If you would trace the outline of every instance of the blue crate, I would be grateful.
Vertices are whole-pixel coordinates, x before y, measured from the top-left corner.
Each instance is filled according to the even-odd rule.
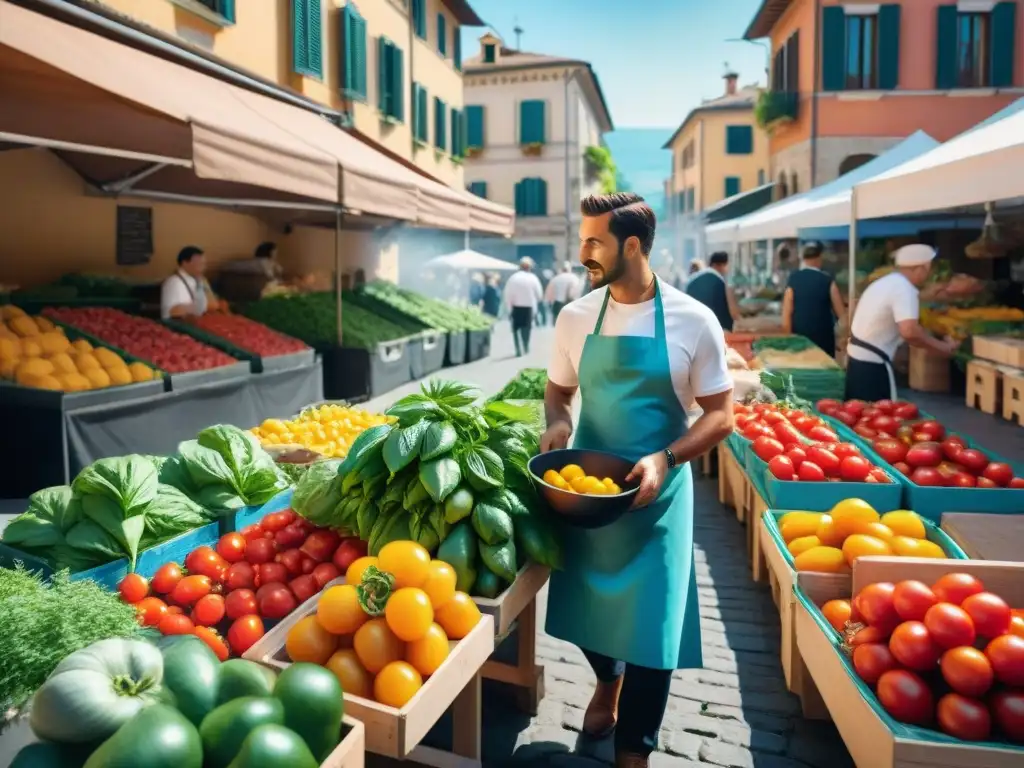
[[[248,526],[259,522],[268,514],[285,510],[291,506],[294,488],[290,488],[283,491],[262,506],[249,506],[232,513],[228,513],[222,517],[220,522],[222,534],[239,531]]]

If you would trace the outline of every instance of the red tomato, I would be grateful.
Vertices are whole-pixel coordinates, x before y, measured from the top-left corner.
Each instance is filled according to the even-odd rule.
[[[260,538],[248,541],[246,546],[245,555],[245,559],[253,565],[267,563],[271,561],[276,553],[276,548],[273,541],[265,538]]]
[[[994,674],[991,664],[985,654],[973,647],[963,646],[946,651],[942,656],[940,662],[942,676],[953,690],[966,696],[981,697],[989,690],[994,680]]]
[[[1015,635],[1007,634],[996,638],[988,643],[984,651],[992,665],[996,678],[1004,684],[1016,687],[1024,687],[1024,639]]]
[[[914,483],[921,486],[941,486],[945,484],[944,478],[937,470],[931,467],[918,467],[913,469],[909,479]]]
[[[1007,485],[1008,488],[1020,489],[1024,489],[1024,477],[1013,477]]]
[[[1012,742],[1024,745],[1024,691],[1012,691],[1006,690],[995,693],[992,697],[990,703],[992,715],[1003,734]]]
[[[332,561],[341,573],[345,573],[352,562],[361,557],[366,556],[367,552],[367,544],[356,538],[348,538],[342,540],[334,554]]]
[[[784,420],[774,425],[773,430],[776,437],[780,443],[787,447],[791,445],[800,445],[803,441],[800,433],[792,424]]]
[[[840,442],[833,447],[832,452],[836,454],[836,456],[842,459],[848,456],[861,456],[862,454],[860,448],[852,443],[846,443]]]
[[[192,621],[188,617],[181,614],[174,614],[168,613],[162,618],[157,626],[159,632],[164,635],[189,635],[193,633],[195,627]]]
[[[175,587],[170,596],[175,603],[182,606],[192,605],[200,599],[210,593],[212,586],[210,578],[203,575],[190,575],[181,579]]]
[[[908,446],[900,440],[894,439],[881,439],[873,442],[872,446],[876,453],[885,461],[891,464],[895,464],[904,460],[908,451]]]
[[[305,529],[297,523],[293,523],[277,531],[274,535],[274,540],[280,550],[296,549],[303,543],[307,535]]]
[[[890,434],[894,434],[899,427],[899,422],[891,416],[884,413],[874,417],[871,421],[870,426],[878,431]]]
[[[987,465],[982,474],[983,477],[993,482],[1000,487],[1004,487],[1008,485],[1013,478],[1013,469],[1007,464],[999,462],[993,462]]]
[[[873,407],[883,414],[891,414],[895,407],[894,401],[887,399],[877,400],[873,405]]]
[[[311,573],[312,578],[316,582],[318,589],[321,589],[328,583],[341,575],[340,569],[333,563],[322,563],[317,565]]]
[[[218,554],[210,546],[202,546],[192,551],[186,558],[185,565],[191,575],[199,575],[219,580],[223,578],[229,566],[226,560]]]
[[[976,636],[974,626],[968,614],[961,607],[948,603],[940,602],[929,609],[924,618],[924,624],[934,643],[944,649],[973,645]]]
[[[291,515],[283,511],[274,513],[267,514],[260,522],[261,527],[266,531],[275,532],[287,527],[295,518]]]
[[[816,465],[828,476],[838,476],[841,464],[840,460],[835,454],[828,450],[819,446],[811,446],[808,451],[808,461]]]
[[[262,538],[264,533],[262,527],[258,524],[253,524],[242,529],[241,533],[247,542],[256,539]]]
[[[904,462],[898,462],[893,464],[893,468],[905,476],[909,477],[912,473],[912,469]]]
[[[869,482],[875,482],[884,484],[892,482],[891,480],[884,470],[878,467],[874,467],[869,474],[868,479]]]
[[[167,604],[162,600],[155,597],[146,597],[135,604],[136,613],[141,624],[145,626],[157,626],[167,613]]]
[[[863,644],[876,643],[886,643],[889,639],[890,632],[880,627],[871,626],[867,626],[856,633],[850,640],[850,646],[856,647]],[[853,614],[850,620],[854,620]]]
[[[923,467],[937,467],[943,460],[943,456],[940,448],[938,444],[933,442],[921,442],[911,446],[908,450],[904,460],[911,466],[916,468]]]
[[[205,596],[198,601],[194,607],[192,613],[192,618],[195,623],[206,626],[213,626],[217,624],[224,618],[225,612],[225,600],[221,595],[211,594]]]
[[[919,415],[919,410],[915,404],[900,401],[895,404],[893,411],[893,415],[900,420],[908,420],[917,418]]]
[[[949,436],[939,444],[943,454],[948,461],[954,462],[958,462],[959,456],[966,447],[964,441],[960,438],[956,436]]]
[[[778,455],[771,458],[768,464],[768,468],[772,475],[778,479],[786,481],[792,481],[795,477],[794,466],[792,460],[784,455]]]
[[[825,474],[819,465],[809,459],[801,463],[797,472],[799,480],[806,482],[821,482],[825,480]]]
[[[761,414],[762,421],[770,426],[773,426],[778,423],[786,421],[786,417],[777,411],[766,411]]]
[[[930,440],[935,441],[940,441],[945,437],[946,431],[944,427],[936,421],[932,420],[928,420],[914,424],[915,432],[927,434]]]
[[[989,460],[987,456],[979,450],[970,448],[961,448],[955,459],[957,463],[963,466],[969,471],[975,475],[980,475],[989,464]]]
[[[265,584],[255,591],[255,596],[258,605],[267,593],[272,592],[281,587],[287,588],[286,584],[279,582]]]
[[[1010,626],[1011,613],[1008,605],[998,596],[989,592],[982,592],[970,596],[963,601],[961,607],[970,617],[979,636],[986,638],[994,638],[1008,631]]]
[[[174,588],[183,576],[183,572],[180,566],[176,563],[167,563],[160,567],[152,578],[151,585],[153,591],[159,594],[169,594]]]
[[[230,533],[221,537],[217,544],[217,553],[225,560],[229,563],[235,563],[241,561],[244,557],[246,545],[246,540],[242,534],[238,533]]]
[[[988,739],[991,731],[991,719],[989,711],[984,703],[957,693],[950,693],[942,697],[937,704],[936,713],[938,723],[942,731],[956,738],[967,741],[979,741]]]
[[[932,589],[939,601],[951,603],[958,606],[969,596],[985,591],[982,582],[974,576],[963,573],[950,573],[943,576],[933,585]]]
[[[887,712],[895,719],[903,723],[926,725],[932,720],[934,709],[934,701],[928,685],[915,673],[904,670],[890,670],[882,675],[877,684],[877,693],[879,701]]]
[[[263,595],[258,597],[259,612],[264,618],[277,619],[284,618],[296,608],[298,604],[294,595],[287,586],[274,584]]]
[[[838,410],[842,404],[839,400],[825,398],[818,401],[815,405],[817,411],[824,413],[825,409],[834,410]]]
[[[228,618],[232,619],[236,619],[248,614],[255,614],[258,610],[257,600],[254,592],[249,589],[236,589],[228,594],[225,600],[225,612]]]
[[[946,484],[949,487],[954,487],[967,488],[976,487],[977,483],[973,476],[965,472],[955,472],[947,479]]]
[[[986,477],[982,476],[977,478],[977,486],[975,487],[990,489],[999,487],[995,482],[990,479]]]
[[[1024,638],[1024,617],[1017,615],[1012,615],[1008,631],[1008,633]]]
[[[900,618],[905,621],[922,621],[930,608],[937,603],[937,598],[930,588],[922,582],[914,580],[906,580],[896,584],[893,594],[893,605]]]
[[[753,452],[763,461],[767,462],[772,458],[783,453],[784,447],[782,443],[771,437],[762,436],[755,439],[752,445]]]
[[[894,606],[894,599],[895,587],[892,583],[880,582],[869,585],[861,590],[857,599],[857,609],[867,624],[886,630],[892,630],[899,622],[899,616]]]
[[[258,615],[252,614],[237,618],[229,628],[227,637],[231,648],[238,655],[243,654],[265,634],[263,622]]]
[[[742,433],[745,438],[752,441],[761,436],[765,435],[766,428],[754,420],[746,424],[743,428]]]
[[[303,603],[319,591],[319,587],[312,573],[299,576],[290,581],[288,585],[298,602]]]
[[[255,589],[255,584],[256,570],[250,563],[243,561],[231,565],[228,570],[225,579],[225,583],[228,590],[247,589]]]
[[[285,567],[289,575],[294,576],[300,575],[302,571],[301,567],[302,563],[303,555],[296,547],[279,553],[275,557],[275,561]]]
[[[866,643],[858,645],[853,651],[852,658],[854,667],[858,675],[870,685],[874,685],[884,673],[899,666],[889,649],[884,643]]]
[[[813,440],[825,442],[838,442],[839,440],[838,436],[831,430],[823,426],[814,426],[807,432],[807,436]]]
[[[226,661],[229,657],[230,653],[227,645],[219,634],[214,629],[203,626],[197,626],[194,630],[194,635],[199,638],[211,648],[220,661]]]
[[[800,465],[807,459],[807,455],[806,450],[802,447],[794,446],[790,446],[785,454],[791,461],[795,469],[799,469]]]
[[[260,587],[267,584],[276,583],[285,583],[289,577],[288,569],[282,563],[264,563],[257,567],[256,582],[256,586]]]
[[[180,606],[174,605],[168,605],[167,610],[167,615],[184,615],[184,610]]]
[[[900,624],[893,632],[889,642],[889,647],[896,659],[904,666],[917,671],[930,671],[935,667],[939,659],[941,650],[932,639],[926,625],[920,622],[912,621]]]
[[[842,408],[856,415],[860,415],[868,405],[865,401],[858,399],[852,399],[847,401],[843,404]]]
[[[311,574],[315,568],[318,563],[318,561],[313,558],[308,556],[304,556],[302,560],[302,574]]]
[[[871,463],[862,457],[849,455],[841,460],[839,475],[844,481],[851,482],[865,482],[872,471],[873,467]]]
[[[119,584],[118,589],[122,600],[126,603],[133,604],[137,603],[149,594],[149,585],[145,578],[138,574],[132,573],[125,576]]]

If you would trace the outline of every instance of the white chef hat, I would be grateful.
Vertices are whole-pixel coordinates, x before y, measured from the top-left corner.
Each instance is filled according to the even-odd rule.
[[[911,267],[929,264],[936,257],[937,253],[933,247],[923,244],[910,244],[900,247],[895,253],[895,264],[899,267]]]

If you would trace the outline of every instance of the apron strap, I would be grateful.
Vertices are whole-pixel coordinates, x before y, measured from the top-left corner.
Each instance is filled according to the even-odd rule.
[[[195,302],[196,296],[194,292],[188,282],[185,278],[180,272],[176,272],[176,276],[182,283],[186,288],[193,303]]]
[[[897,396],[897,391],[895,379],[895,372],[890,358],[886,353],[876,346],[856,337],[851,335],[850,340],[850,344],[861,348],[876,355],[881,359],[886,371],[889,380],[890,398],[894,400]]]
[[[654,338],[663,341],[666,337],[663,302],[662,301],[660,291],[659,279],[656,276],[654,280],[655,286],[654,302],[655,304],[655,319]],[[600,335],[610,298],[610,289],[607,291],[593,331],[593,335]]]

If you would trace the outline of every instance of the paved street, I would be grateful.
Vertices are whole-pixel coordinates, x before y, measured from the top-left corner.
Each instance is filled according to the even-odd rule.
[[[717,502],[715,481],[697,481],[695,537],[705,669],[677,672],[658,750],[650,763],[657,768],[716,765],[725,768],[842,768],[853,763],[833,727],[827,723],[804,721],[796,698],[786,692],[779,661],[779,618],[766,587],[751,583],[742,527]],[[484,684],[484,758],[487,766],[536,766],[600,768],[613,760],[611,738],[595,744],[581,738],[582,721],[595,678],[581,653],[574,647],[539,632],[538,663],[544,665],[546,694],[537,716],[531,719],[516,710],[510,691],[499,684]],[[492,357],[446,373],[477,385],[488,395],[497,390],[523,366],[546,367],[552,329],[537,330],[530,356],[515,359],[508,325],[503,322],[496,331]],[[417,388],[414,384],[371,402],[369,408],[382,408]],[[502,655],[515,653],[513,636],[498,651]],[[439,747],[447,741],[441,726],[432,737]]]

